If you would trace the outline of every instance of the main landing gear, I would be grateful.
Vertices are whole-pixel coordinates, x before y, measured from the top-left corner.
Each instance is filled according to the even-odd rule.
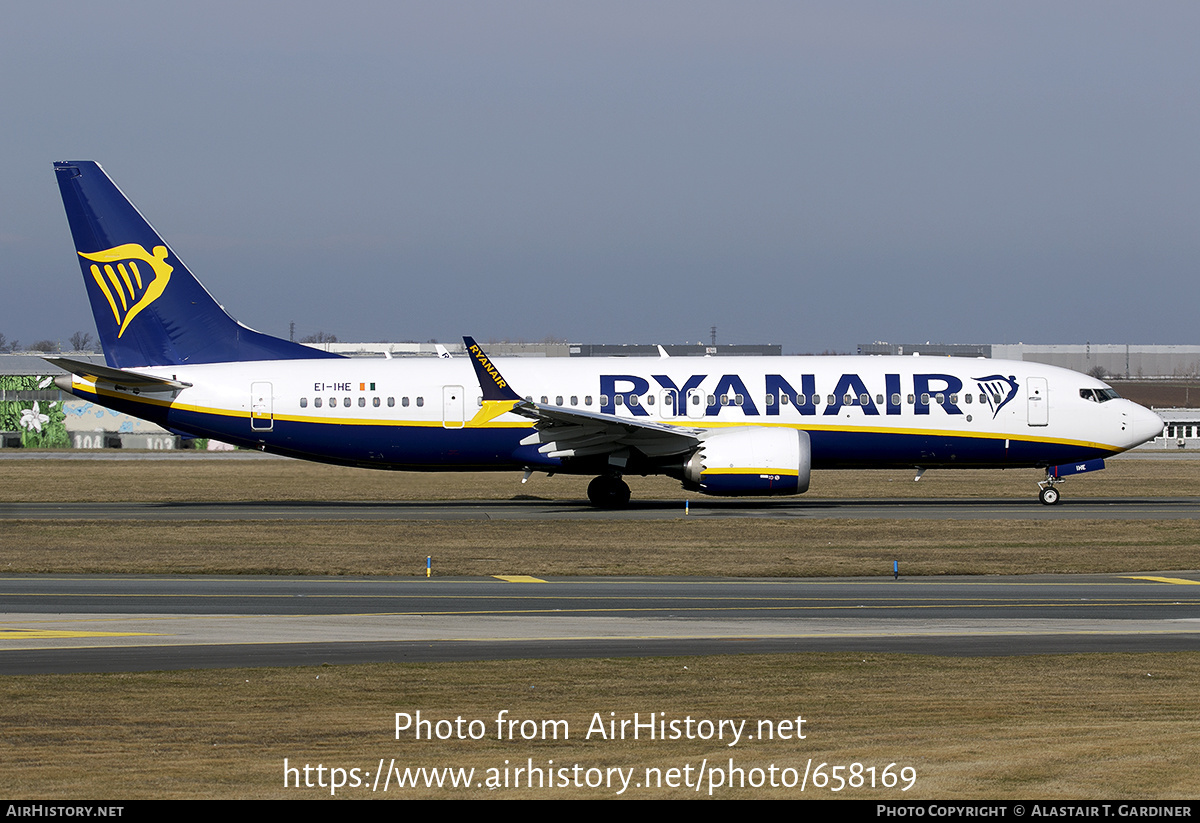
[[[628,486],[619,476],[611,475],[601,475],[590,481],[587,492],[589,500],[595,507],[610,509],[622,508],[629,504],[630,496],[630,490]]]
[[[1063,478],[1053,477],[1048,473],[1046,479],[1039,482],[1040,491],[1039,496],[1040,502],[1045,505],[1054,505],[1058,503],[1060,498],[1060,492],[1054,487],[1063,481]]]

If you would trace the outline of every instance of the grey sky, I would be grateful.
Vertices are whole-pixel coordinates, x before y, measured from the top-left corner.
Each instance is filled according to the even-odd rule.
[[[24,342],[94,329],[52,173],[54,159],[97,159],[234,317],[269,334],[326,332],[357,340],[541,339],[548,336],[593,342],[676,342],[704,340],[715,323],[721,342],[780,342],[787,352],[846,350],[863,341],[1195,343],[1200,285],[1200,104],[1200,5],[1193,2],[738,2],[350,2],[206,3],[6,3],[0,35],[0,283],[0,332]]]

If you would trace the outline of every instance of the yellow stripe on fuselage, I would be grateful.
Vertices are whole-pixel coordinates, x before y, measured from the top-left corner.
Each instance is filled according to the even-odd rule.
[[[799,471],[795,469],[775,468],[751,468],[730,467],[726,468],[706,468],[702,471],[701,475],[764,475],[799,476]]]
[[[958,438],[977,440],[1012,440],[1027,443],[1043,443],[1096,449],[1116,453],[1123,449],[1104,443],[1005,432],[961,431],[942,429],[909,428],[812,423],[764,422],[749,420],[739,422],[725,421],[709,421],[680,418],[676,420],[652,420],[665,425],[686,428],[716,429],[753,426],[757,427],[786,428],[811,432],[824,432]],[[233,410],[187,404],[96,388],[93,384],[73,380],[72,387],[86,393],[116,398],[132,403],[232,418],[250,418],[250,410]],[[371,418],[349,418],[273,413],[272,419],[290,422],[362,426],[443,427],[443,420],[406,420]],[[495,418],[506,412],[519,401],[485,401],[485,407],[464,425],[471,428],[519,429],[531,428],[533,423],[522,421],[496,421]],[[485,411],[490,414],[484,421],[478,422]],[[630,422],[637,422],[637,418],[629,418]],[[496,412],[501,405],[508,407]]]

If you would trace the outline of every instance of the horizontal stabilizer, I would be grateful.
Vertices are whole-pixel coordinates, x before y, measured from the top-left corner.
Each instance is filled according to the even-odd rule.
[[[120,388],[137,389],[145,391],[170,391],[191,387],[191,383],[99,365],[92,363],[65,358],[43,358],[48,362],[73,374],[84,378],[95,383],[101,382],[111,384]]]

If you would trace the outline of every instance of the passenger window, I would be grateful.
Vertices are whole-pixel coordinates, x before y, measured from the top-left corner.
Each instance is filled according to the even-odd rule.
[[[329,408],[337,408],[337,398],[332,396],[329,400]]]
[[[716,407],[716,399],[714,395],[708,394],[706,400],[706,405],[709,407]]]
[[[361,407],[365,407],[366,405],[366,398],[361,396],[358,399],[358,406]]]
[[[895,406],[899,406],[901,403],[901,395],[898,393],[893,393],[891,396],[891,405]]]
[[[584,405],[587,406],[591,406],[592,404],[592,396],[588,395],[590,396],[585,396],[584,401]]]
[[[870,395],[864,393],[859,396],[859,403],[864,406],[870,404]]]
[[[381,406],[380,398],[377,396],[372,398],[372,405],[377,408]]]
[[[614,396],[615,405],[620,406],[624,404],[624,396],[619,394]]]
[[[602,407],[608,405],[608,396],[604,395],[599,395],[599,403]]]
[[[775,402],[775,397],[771,394],[767,394],[765,398],[765,405],[769,407],[773,406]]]
[[[318,397],[317,397],[315,398],[314,399],[314,407],[318,408],[322,407],[322,398]]]
[[[729,395],[720,395],[720,404],[723,406],[728,406],[730,401]]]
[[[395,401],[394,397],[389,396],[387,399],[387,406],[390,407],[394,407],[395,403]]]
[[[556,398],[555,405],[560,406],[564,405],[563,404],[563,396],[556,396]]]
[[[629,400],[628,405],[632,407],[636,407],[639,403],[639,396],[635,394],[629,396]]]
[[[875,401],[877,405],[882,405],[884,402],[884,397],[881,393],[876,396],[876,401]]]
[[[421,395],[416,398],[416,405],[421,408],[424,404],[424,399]]]
[[[573,407],[578,405],[578,396],[571,396],[570,399],[570,403]]]
[[[548,397],[546,396],[541,396],[540,403],[543,404],[548,404]]]
[[[789,396],[785,393],[781,393],[780,398],[780,405],[789,405]]]
[[[648,394],[646,399],[645,404],[649,406],[653,406],[655,402],[655,398],[653,394]]]
[[[307,398],[302,397],[301,399],[300,397],[300,407],[302,408],[306,408],[308,404],[307,402]]]
[[[404,407],[408,407],[409,405],[409,399],[407,396],[403,396],[401,400],[401,406]]]
[[[928,393],[922,393],[920,400],[920,404],[923,406],[929,406],[930,396]]]
[[[736,394],[734,399],[735,405],[742,406],[744,403],[744,396],[740,394]]]
[[[828,404],[830,405],[834,405],[837,401],[836,402],[836,397],[834,395],[830,394],[827,399]]]
[[[351,407],[351,398],[349,397],[344,397],[343,400],[343,406],[347,408]]]
[[[911,394],[907,394],[907,403],[912,406],[915,402],[915,395]]]
[[[938,405],[944,405],[946,400],[944,393],[937,393],[935,400]]]

